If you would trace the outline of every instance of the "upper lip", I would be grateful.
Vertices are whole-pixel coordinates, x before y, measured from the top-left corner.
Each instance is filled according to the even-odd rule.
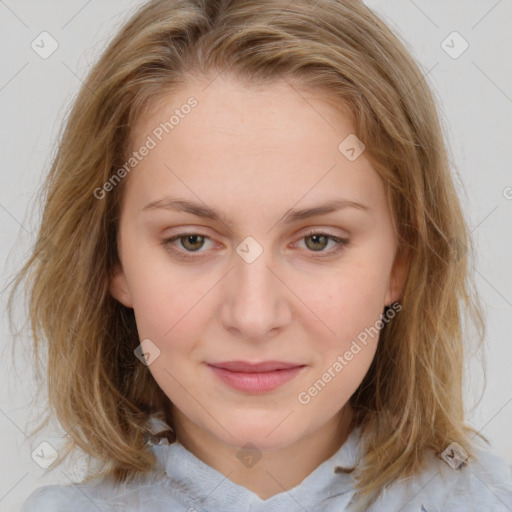
[[[211,366],[232,371],[245,372],[268,372],[283,369],[287,369],[302,366],[306,366],[301,364],[278,361],[266,361],[255,363],[244,361],[229,361],[225,362],[207,363]]]

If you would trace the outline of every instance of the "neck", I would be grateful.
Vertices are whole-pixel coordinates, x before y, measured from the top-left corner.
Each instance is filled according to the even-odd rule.
[[[240,447],[223,443],[180,414],[173,410],[174,424],[177,439],[186,448],[201,460],[229,478],[232,482],[245,487],[265,500],[279,493],[289,490],[298,485],[315,469],[323,462],[332,456],[345,442],[352,429],[353,412],[348,402],[336,415],[319,429],[284,447],[259,451],[262,457],[253,465],[246,465],[238,457]]]

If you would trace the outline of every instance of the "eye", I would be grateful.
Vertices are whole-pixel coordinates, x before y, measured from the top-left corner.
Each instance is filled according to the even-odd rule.
[[[162,245],[167,248],[179,257],[183,259],[193,259],[200,256],[195,256],[192,254],[206,252],[201,250],[207,241],[213,242],[207,235],[200,233],[179,233],[171,238],[167,238],[162,241]],[[314,257],[326,257],[337,253],[350,243],[348,239],[341,238],[319,231],[311,231],[299,239],[306,241],[306,248],[309,252],[318,253]],[[333,243],[334,247],[326,251],[325,248],[329,245],[329,241]]]
[[[323,257],[332,255],[338,252],[345,247],[349,243],[348,239],[341,238],[319,231],[311,231],[301,238],[301,240],[305,240],[305,244],[308,249],[313,252],[320,253],[317,257]],[[328,246],[329,242],[334,242],[334,247],[327,251],[323,250]]]
[[[205,241],[211,239],[207,236],[200,233],[180,233],[170,238],[164,239],[161,244],[168,248],[172,251],[172,252],[185,259],[189,258],[186,253],[205,252],[200,249],[205,245]],[[179,242],[184,251],[178,248],[176,242]]]

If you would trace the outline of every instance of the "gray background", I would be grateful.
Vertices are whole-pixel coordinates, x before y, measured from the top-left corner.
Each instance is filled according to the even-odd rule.
[[[405,39],[412,53],[419,61],[438,99],[448,141],[460,175],[458,185],[478,250],[474,269],[477,285],[486,307],[487,333],[486,337],[487,383],[481,402],[476,403],[484,380],[476,361],[470,364],[467,386],[468,420],[490,440],[494,450],[512,465],[512,336],[512,273],[510,266],[512,247],[510,228],[512,217],[512,126],[512,68],[510,58],[512,43],[512,2],[508,0],[436,1],[416,0],[368,0],[367,4],[377,10]],[[60,123],[89,68],[121,23],[140,1],[60,0],[0,0],[0,34],[1,56],[0,81],[1,136],[0,199],[0,255],[3,269],[2,290],[6,286],[33,242],[39,218],[35,195],[50,164]],[[27,345],[28,337],[15,340],[9,330],[5,309],[6,294],[4,290],[0,297],[2,310],[1,335],[2,344],[0,402],[1,451],[0,511],[17,511],[33,488],[49,483],[69,483],[69,478],[79,477],[82,466],[78,459],[52,472],[38,466],[30,455],[40,442],[47,441],[58,449],[63,435],[56,426],[29,443],[26,434],[37,417],[39,408],[28,407],[35,388]],[[43,59],[31,48],[31,44],[42,31],[48,31],[60,46],[49,58]],[[463,40],[446,37],[456,30],[470,46],[459,57],[452,57],[462,49]],[[14,341],[18,346],[15,369],[12,365],[11,352]],[[452,56],[445,52],[448,43]]]

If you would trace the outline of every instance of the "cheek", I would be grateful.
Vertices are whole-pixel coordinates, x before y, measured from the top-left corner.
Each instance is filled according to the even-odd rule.
[[[353,265],[316,282],[309,282],[307,286],[299,281],[295,289],[307,307],[303,309],[306,313],[302,320],[307,323],[307,329],[318,333],[316,337],[320,344],[329,345],[334,349],[338,349],[357,337],[366,328],[373,326],[383,312],[386,282],[382,271],[362,266]]]
[[[375,354],[376,344],[369,344],[365,345],[356,341],[339,350],[328,360],[315,380],[311,382],[312,386],[304,391],[315,401],[311,401],[318,410],[323,411],[319,414],[333,415],[347,402],[359,386],[367,373]],[[308,398],[301,395],[302,400],[304,404]]]
[[[316,317],[312,316],[307,327],[310,342],[316,357],[315,371],[298,396],[299,403],[315,409],[321,417],[325,419],[339,410],[342,405],[346,403],[359,386],[367,372],[374,358],[379,338],[380,326],[379,321],[383,312],[383,303],[380,292],[376,294],[376,289],[381,285],[375,275],[368,274],[364,277],[355,272],[349,276],[321,287],[323,292],[311,297],[311,310],[318,312],[321,321]]]
[[[134,259],[132,267],[128,269],[130,277],[130,289],[137,326],[140,338],[154,338],[165,344],[170,338],[187,339],[191,331],[198,328],[207,314],[205,310],[209,302],[203,300],[214,283],[209,283],[210,279],[198,279],[178,267],[174,269],[168,265],[164,270],[146,262],[138,265]]]

